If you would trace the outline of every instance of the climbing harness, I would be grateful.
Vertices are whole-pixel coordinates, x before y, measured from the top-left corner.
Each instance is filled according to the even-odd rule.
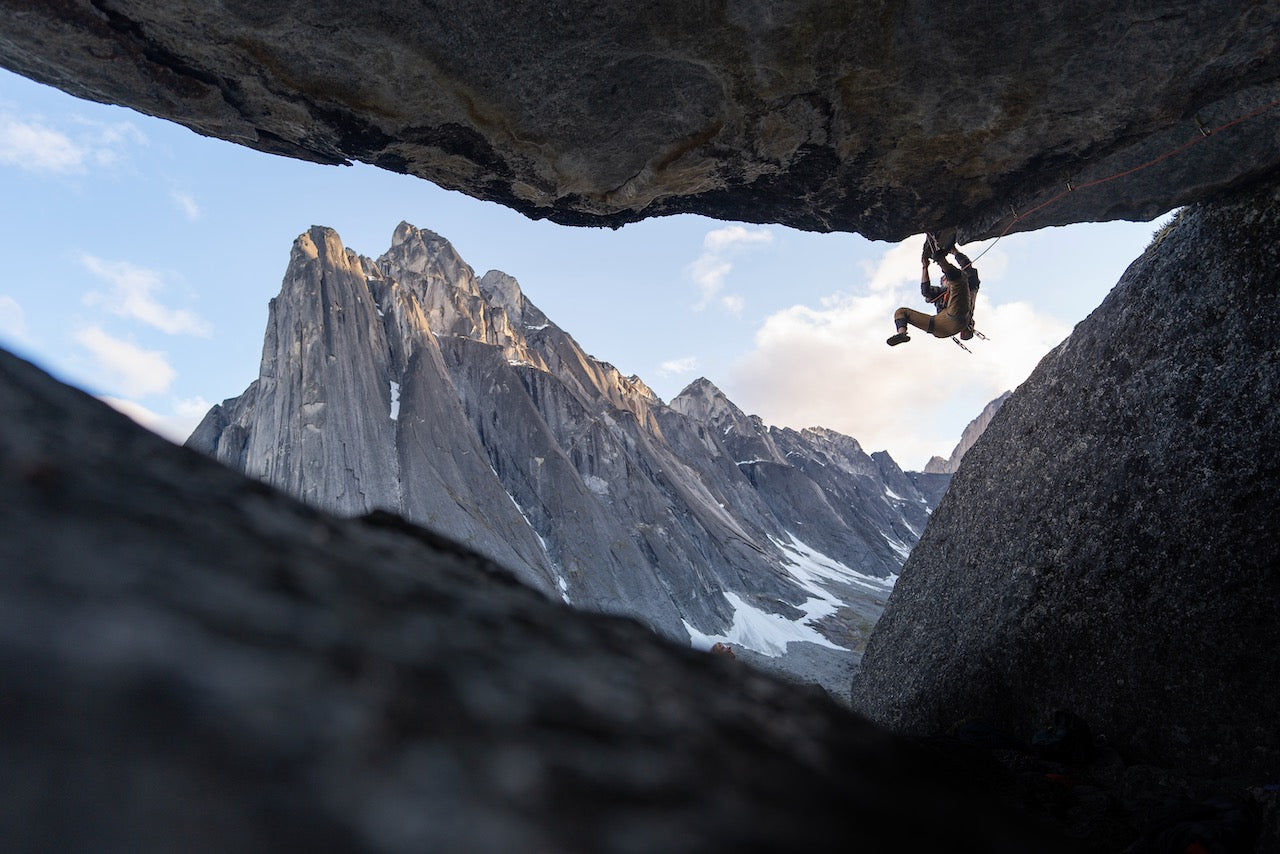
[[[970,261],[969,267],[981,258],[1005,236],[1017,222],[1051,206],[1073,192],[1101,185],[1142,171],[1180,153],[1229,128],[1242,123],[1265,113],[1280,105],[1280,99],[1276,99],[1264,105],[1213,128],[1206,128],[1198,115],[1193,117],[1198,133],[1195,137],[1141,164],[1076,186],[1069,179],[1065,182],[1067,189],[1058,193],[1047,200],[1021,214],[1014,207],[1010,206],[1011,220],[992,243]]]

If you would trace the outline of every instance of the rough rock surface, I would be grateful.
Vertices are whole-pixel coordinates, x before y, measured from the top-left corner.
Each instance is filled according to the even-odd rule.
[[[716,639],[758,652],[757,663],[820,684],[845,699],[853,668],[906,555],[924,527],[938,496],[928,500],[886,454],[873,461],[852,438],[827,430],[778,430],[746,415],[705,379],[696,381],[667,406],[641,381],[593,358],[524,296],[516,279],[494,270],[478,278],[444,237],[401,223],[387,252],[375,261],[346,250],[334,231],[316,226],[296,240],[280,294],[271,303],[259,378],[244,394],[213,408],[186,444],[331,513],[354,515],[385,508],[474,548],[540,589],[584,608],[636,616],[671,638],[708,646]]]
[[[939,9],[932,3],[748,0],[712,4],[608,2],[581,4],[460,0],[399,4],[378,2],[69,0],[47,3],[1,0],[0,65],[81,96],[126,105],[257,149],[328,163],[366,161],[563,223],[613,225],[678,211],[892,239],[955,225],[970,238],[993,232],[1069,186],[1081,187],[1051,207],[1011,224],[1013,231],[1085,220],[1150,219],[1174,207],[1274,171],[1280,163],[1280,108],[1202,140],[1200,128],[1217,128],[1274,100],[1280,78],[1280,7],[1273,3],[1207,3],[1202,0],[1012,4],[967,0]],[[1190,141],[1199,143],[1125,180],[1087,188],[1088,183],[1154,159]]]
[[[969,453],[910,560],[871,639],[854,687],[855,706],[893,728],[914,733],[938,732],[976,718],[1024,739],[1049,710],[1074,711],[1128,758],[1214,775],[1238,775],[1274,785],[1280,764],[1280,578],[1273,540],[1280,521],[1280,458],[1275,440],[1280,426],[1280,295],[1274,280],[1280,261],[1280,190],[1273,185],[1216,204],[1188,207],[1128,270],[1112,293],[1010,398]]]
[[[946,475],[955,474],[964,456],[985,430],[991,420],[1012,393],[1007,391],[986,405],[980,414],[971,421],[962,432],[960,439],[947,460],[936,456],[928,461],[923,470],[924,474]]]
[[[632,621],[576,612],[520,584],[477,555],[396,519],[346,520],[326,516],[207,458],[163,441],[100,403],[0,351],[0,715],[0,834],[7,849],[23,851],[443,851],[684,852],[820,850],[834,839],[865,850],[1027,851],[1047,849],[1004,815],[936,751],[920,750],[852,715],[815,689],[797,689],[730,660],[671,645]]]

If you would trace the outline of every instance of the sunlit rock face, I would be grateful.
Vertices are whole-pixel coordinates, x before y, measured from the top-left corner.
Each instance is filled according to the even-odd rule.
[[[1273,541],[1280,519],[1280,457],[1275,446],[1280,423],[1280,302],[1274,276],[1280,262],[1280,190],[1274,186],[1213,205],[1189,207],[1128,270],[1111,294],[1006,402],[968,454],[914,552],[872,636],[854,689],[855,705],[892,727],[919,733],[941,733],[964,721],[982,720],[1024,740],[1054,708],[1074,711],[1132,760],[1271,782],[1280,763],[1280,657],[1280,578]]]
[[[41,4],[1,0],[0,64],[83,97],[123,104],[256,149],[327,163],[366,161],[566,224],[615,225],[679,211],[893,239],[956,225],[966,237],[1075,221],[1146,218],[1274,170],[1280,162],[1280,110],[1270,110],[1209,137],[1201,136],[1271,102],[1280,76],[1280,7],[1270,3],[1213,4],[1200,0],[1018,4],[885,2],[743,0],[718,4],[605,2],[582,8],[541,2],[374,2],[70,0]],[[1198,143],[1126,179],[1090,187],[1088,183],[1147,162],[1190,141]],[[1066,197],[1030,216],[1028,211],[1062,191]]]

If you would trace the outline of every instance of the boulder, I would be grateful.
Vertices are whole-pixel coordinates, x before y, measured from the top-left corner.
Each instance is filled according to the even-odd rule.
[[[855,706],[894,730],[937,734],[977,720],[1025,741],[1046,714],[1061,708],[1077,715],[1129,759],[1201,774],[1275,783],[1280,761],[1280,620],[1280,577],[1271,538],[1280,521],[1280,455],[1275,448],[1280,422],[1280,294],[1274,280],[1280,257],[1280,188],[1274,185],[1183,211],[1129,268],[1111,294],[1006,402],[970,450],[909,561],[868,644],[853,690]]]

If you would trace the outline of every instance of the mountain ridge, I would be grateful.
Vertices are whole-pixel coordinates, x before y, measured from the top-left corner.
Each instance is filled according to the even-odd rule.
[[[886,453],[874,459],[852,438],[824,428],[779,429],[743,412],[710,380],[700,377],[666,405],[642,380],[592,356],[526,297],[515,278],[497,270],[478,278],[446,238],[403,222],[395,230],[390,248],[375,260],[346,249],[334,230],[315,225],[295,241],[280,295],[270,302],[260,375],[244,394],[213,407],[186,444],[326,510],[352,516],[383,509],[439,530],[502,564],[542,592],[589,609],[633,615],[670,637],[701,645],[724,642],[794,675],[797,669],[840,695],[905,556],[924,528],[932,503]]]

